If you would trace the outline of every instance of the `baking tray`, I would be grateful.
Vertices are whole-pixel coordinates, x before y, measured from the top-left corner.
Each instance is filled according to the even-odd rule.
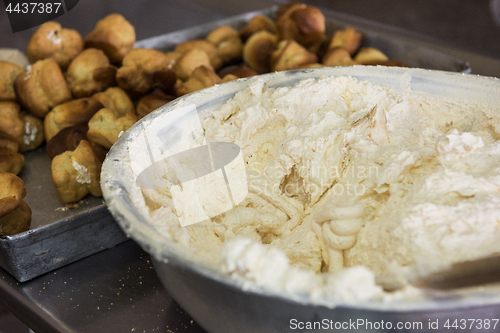
[[[35,150],[25,154],[25,165],[20,176],[25,182],[27,195],[24,199],[32,211],[32,223],[28,231],[11,236],[0,236],[0,266],[14,276],[18,281],[23,282],[72,262],[113,246],[128,239],[109,213],[102,198],[87,196],[70,210],[59,198],[51,179],[50,168],[50,161],[45,151],[45,145]]]
[[[45,153],[45,147],[25,154],[26,164],[20,176],[25,181],[27,192],[25,200],[32,209],[32,221],[31,230],[12,236],[0,236],[0,266],[13,275],[18,281],[23,282],[90,255],[125,241],[126,237],[109,213],[102,199],[88,196],[78,203],[78,207],[69,209],[59,199],[51,180],[49,160]],[[416,45],[403,35],[399,36],[390,35],[383,29],[374,29],[361,26],[355,18],[343,17],[329,18],[328,12],[321,10],[325,13],[327,34],[331,35],[333,31],[350,26],[362,32],[365,36],[364,45],[378,48],[391,58],[400,60],[412,67],[417,67],[457,72],[470,73],[470,68],[467,62],[428,48]],[[261,11],[251,12],[179,31],[150,38],[136,42],[135,47],[153,48],[163,51],[170,51],[179,43],[193,39],[203,38],[212,30],[222,25],[229,25],[238,30],[252,17],[261,14],[273,17],[277,7],[272,7]]]
[[[467,73],[471,73],[469,62],[446,54],[431,48],[416,44],[414,39],[406,36],[402,33],[395,33],[383,27],[375,27],[358,18],[333,12],[320,8],[325,16],[326,35],[331,36],[337,30],[350,26],[363,33],[364,37],[363,46],[378,48],[391,59],[399,60],[411,67]],[[228,25],[238,30],[243,27],[248,20],[259,13],[273,18],[277,7],[275,6],[261,11],[251,12],[186,29],[138,41],[134,46],[138,47],[153,48],[164,52],[173,50],[178,43],[193,39],[205,38],[209,32],[222,25]]]

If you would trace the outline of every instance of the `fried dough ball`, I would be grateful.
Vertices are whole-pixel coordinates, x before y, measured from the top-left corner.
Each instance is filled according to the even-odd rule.
[[[49,58],[44,60],[40,60],[35,63],[25,71],[19,74],[14,82],[14,85],[18,101],[27,111],[35,116],[42,118],[54,107],[72,99],[71,91],[70,91],[59,66],[54,59]]]
[[[342,47],[334,47],[327,52],[324,56],[322,60],[322,64],[326,66],[350,66],[360,64],[353,60],[348,50]]]
[[[20,106],[16,102],[10,101],[0,101],[0,119],[3,119],[0,123],[0,130],[10,135],[18,144],[18,150],[21,152],[32,150],[38,147],[43,143],[44,139],[43,123],[40,119],[24,112],[20,112]]]
[[[110,64],[109,60],[102,50],[93,48],[89,48],[80,53],[70,64],[66,73],[66,78],[69,87],[74,97],[78,98],[91,96],[93,94],[99,92],[116,85],[116,79],[115,79],[117,68],[111,65]]]
[[[319,9],[307,5],[302,3],[293,3],[282,6],[282,10],[276,13],[276,25],[280,38],[285,40],[292,39],[303,45],[310,45],[322,38],[325,32],[325,18]]]
[[[311,53],[306,49],[295,41],[293,40],[284,40],[279,43],[277,48],[271,55],[270,61],[271,65],[271,69],[274,71],[280,71],[299,68],[297,67],[307,64],[317,63],[318,59],[316,55]]]
[[[0,101],[0,130],[8,134],[15,139],[18,144],[21,144],[23,140],[24,128],[24,123],[22,119],[20,119],[20,105],[13,101]]]
[[[194,48],[185,52],[176,62],[173,67],[173,71],[174,70],[178,78],[183,81],[187,81],[197,67],[202,66],[212,68],[209,56],[207,54],[203,49]]]
[[[0,216],[15,208],[16,208],[17,204],[11,205],[13,204],[5,205],[6,198],[11,198],[17,200],[22,200],[26,196],[26,192],[25,185],[23,180],[17,176],[11,173],[5,172],[1,172],[0,175],[0,212]]]
[[[6,61],[0,61],[0,100],[16,100],[16,96],[14,88],[14,82],[16,78],[20,73],[24,71],[23,68],[13,63]]]
[[[41,25],[33,35],[29,41],[25,52],[30,62],[34,63],[39,60],[50,58],[53,58],[62,69],[65,70],[73,59],[83,50],[83,40],[79,33],[75,30],[62,28],[60,24],[56,22],[50,21]]]
[[[78,201],[88,194],[98,197],[102,196],[100,184],[100,174],[102,163],[104,157],[98,152],[93,147],[89,141],[81,140],[74,151],[67,151],[54,157],[51,162],[51,174],[53,183],[57,191],[59,198],[66,203],[70,203]]]
[[[369,47],[361,47],[354,58],[355,61],[363,65],[378,65],[385,62],[389,60],[389,59],[384,53],[377,49]]]
[[[163,91],[156,89],[151,93],[142,97],[138,102],[137,107],[137,114],[139,117],[143,117],[153,111],[171,101],[175,99],[175,97],[170,95],[165,94]]]
[[[106,108],[111,109],[118,113],[121,117],[127,114],[135,115],[135,110],[134,105],[131,99],[125,91],[119,87],[111,87],[102,92],[97,93],[91,97],[98,101]]]
[[[139,118],[138,116],[129,114],[121,116],[111,109],[103,108],[92,117],[88,123],[89,128],[87,135],[88,140],[92,142],[100,145],[109,150],[113,144],[118,140],[120,133],[125,131],[133,125]]]
[[[8,134],[0,130],[0,172],[7,172],[15,174],[19,174],[23,167],[25,159],[23,155],[18,153],[19,145],[15,138]]]
[[[385,66],[405,67],[410,67],[407,64],[401,61],[393,59],[390,59],[381,63],[380,64],[380,65]]]
[[[208,56],[210,60],[211,67],[212,67],[216,70],[220,68],[223,63],[222,59],[218,56],[216,46],[207,40],[199,39],[184,42],[179,44],[175,47],[174,51],[183,54],[193,49],[200,49],[204,51]]]
[[[60,131],[64,128],[80,124],[84,124],[88,122],[97,111],[103,108],[102,104],[96,100],[91,98],[82,98],[67,102],[56,107],[50,112],[47,115],[44,120],[45,139],[48,141]]]
[[[277,34],[277,30],[274,21],[270,18],[266,16],[262,15],[256,15],[249,20],[240,30],[239,32],[242,40],[245,41],[254,33],[264,30],[269,32],[272,34]]]
[[[243,61],[247,64],[253,69],[259,73],[265,73],[270,71],[270,57],[272,53],[276,48],[278,43],[278,36],[270,33],[270,32],[263,30],[251,35],[244,45],[243,52]]]
[[[240,78],[233,74],[228,74],[223,77],[222,78],[222,83],[224,83],[235,80],[239,79]]]
[[[96,48],[102,50],[113,64],[120,63],[127,54],[131,51],[136,40],[135,28],[120,14],[111,14],[98,21],[93,31],[86,36],[84,41],[86,48]]]
[[[206,39],[217,47],[217,54],[224,64],[240,59],[241,59],[242,55],[243,48],[243,44],[239,34],[236,30],[229,26],[225,25],[218,28],[214,30],[208,35]]]
[[[31,210],[27,204],[22,200],[26,195],[25,185],[22,179],[14,174],[7,172],[0,172],[0,232],[2,235],[9,236],[28,230],[31,222]]]
[[[82,140],[87,140],[88,124],[80,124],[64,128],[61,130],[47,142],[46,147],[46,152],[48,157],[52,160],[54,157],[63,153],[66,151],[74,151]]]
[[[28,204],[24,201],[20,200],[17,208],[10,212],[0,217],[0,224],[1,228],[0,233],[6,236],[10,236],[29,230],[31,223],[32,212]]]
[[[211,67],[201,66],[195,69],[192,74],[188,81],[185,82],[176,88],[176,92],[178,96],[180,96],[196,91],[218,84],[222,83],[221,78],[215,73]]]
[[[116,77],[119,86],[123,89],[133,94],[140,95],[145,94],[154,88],[158,87],[164,90],[169,90],[175,85],[176,79],[176,74],[169,68],[170,60],[165,54],[157,50],[141,48],[135,48],[127,54],[123,61],[123,66],[118,69]]]
[[[175,64],[182,55],[184,53],[177,51],[166,52],[165,54],[168,58],[170,62],[169,63],[169,68],[172,69]]]
[[[319,39],[315,42],[307,46],[307,50],[312,53],[316,54],[319,58],[322,58],[325,53],[327,52],[330,40],[325,34],[323,37]]]
[[[42,120],[26,112],[22,111],[20,114],[20,118],[24,124],[24,131],[22,141],[19,146],[19,151],[22,152],[30,151],[35,149],[42,145],[45,140],[45,133],[43,124]]]
[[[241,78],[254,76],[257,75],[257,72],[246,65],[242,64],[243,65],[234,65],[226,67],[222,69],[218,72],[219,77],[223,78],[227,75],[233,75],[237,78]]]
[[[349,52],[350,56],[353,56],[359,48],[362,41],[363,35],[355,30],[355,29],[351,27],[347,27],[347,28],[343,30],[339,30],[335,32],[329,44],[328,50],[337,47],[341,47],[345,49]]]
[[[298,66],[297,69],[308,69],[317,68],[321,68],[325,67],[325,65],[318,63],[313,63],[309,64],[306,64]]]

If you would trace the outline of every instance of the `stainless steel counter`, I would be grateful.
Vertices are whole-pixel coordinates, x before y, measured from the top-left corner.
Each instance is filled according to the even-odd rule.
[[[55,332],[204,332],[178,305],[162,287],[151,264],[150,257],[130,240],[114,247],[24,283],[19,283],[5,271],[0,268],[0,304],[38,333]],[[408,7],[401,7],[401,0],[375,1],[371,0],[341,1],[312,0],[306,1],[325,10],[325,14],[331,17],[349,17],[363,26],[405,36],[415,43],[436,49],[469,62],[474,74],[500,77],[500,54],[498,40],[500,29],[489,22],[488,0],[474,1],[461,0],[452,2],[462,4],[463,8],[458,15],[443,10],[450,1],[422,0],[403,3]],[[115,12],[121,13],[136,27],[137,39],[143,39],[246,12],[262,9],[284,1],[203,0],[175,1],[117,1],[81,0],[77,7],[57,20],[65,27],[76,29],[84,35],[91,31],[96,21],[108,14]],[[0,11],[0,47],[13,47],[24,49],[35,28],[12,34],[5,12]],[[469,29],[467,34],[459,34],[465,29]],[[429,14],[433,7],[436,11]]]
[[[20,319],[36,333],[81,332],[183,332],[200,333],[204,332],[179,306],[164,289],[157,277],[148,254],[144,253],[134,242],[128,241],[115,247],[61,268],[24,283],[19,283],[0,267],[0,304]]]

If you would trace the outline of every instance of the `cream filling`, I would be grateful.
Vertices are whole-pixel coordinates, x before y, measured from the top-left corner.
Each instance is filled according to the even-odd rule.
[[[499,120],[486,116],[487,111],[476,105],[427,97],[413,93],[398,94],[387,88],[348,77],[333,77],[304,81],[293,87],[268,89],[264,80],[260,78],[202,121],[207,141],[235,142],[241,149],[246,166],[249,195],[237,208],[191,227],[173,228],[178,222],[170,194],[157,190],[142,190],[152,221],[165,221],[157,230],[197,252],[202,260],[222,265],[224,271],[247,285],[255,285],[297,296],[305,295],[321,304],[340,302],[357,302],[380,297],[384,292],[374,281],[384,281],[384,285],[404,285],[407,280],[448,266],[454,263],[500,252],[500,178],[500,144],[494,139],[499,136],[491,125]],[[412,287],[406,287],[407,295],[414,295]]]

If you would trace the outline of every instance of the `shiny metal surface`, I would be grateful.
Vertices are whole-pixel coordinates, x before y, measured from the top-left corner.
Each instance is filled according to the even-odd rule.
[[[443,308],[439,310],[407,311],[385,311],[367,310],[362,308],[341,306],[333,310],[322,306],[303,305],[280,298],[264,296],[239,289],[203,276],[183,267],[159,262],[153,259],[154,265],[163,284],[168,291],[188,313],[210,333],[232,333],[237,332],[260,333],[280,333],[301,331],[293,328],[293,323],[303,323],[312,322],[327,323],[322,329],[314,330],[303,330],[309,332],[329,332],[350,331],[362,333],[379,332],[402,332],[409,333],[432,332],[455,332],[442,327],[447,320],[453,320],[463,318],[485,319],[500,318],[500,305],[491,305],[462,308]],[[392,329],[375,328],[374,323],[391,323]],[[409,325],[407,329],[395,329],[398,323],[403,323]],[[429,325],[436,322],[441,323],[438,329],[430,330]],[[487,332],[487,330],[473,328],[465,332]],[[335,323],[342,323],[343,328],[335,329]],[[363,324],[358,326],[358,320],[364,320]]]
[[[88,333],[107,332],[115,333],[132,332],[155,332],[166,333],[179,332],[204,333],[203,329],[192,320],[179,306],[162,286],[157,277],[149,256],[132,241],[128,241],[107,250],[23,283],[18,282],[4,270],[0,268],[0,306],[4,307],[17,316],[36,333],[69,333],[84,332]],[[8,330],[4,333],[16,333]],[[2,327],[0,322],[0,332]]]
[[[27,193],[25,200],[32,210],[32,223],[29,231],[11,236],[0,236],[0,266],[13,275],[18,281],[22,282],[123,242],[128,239],[116,224],[103,203],[103,199],[87,196],[74,208],[68,209],[64,203],[59,199],[51,179],[50,170],[50,161],[46,154],[44,146],[25,154],[26,162],[20,176],[25,182]]]

